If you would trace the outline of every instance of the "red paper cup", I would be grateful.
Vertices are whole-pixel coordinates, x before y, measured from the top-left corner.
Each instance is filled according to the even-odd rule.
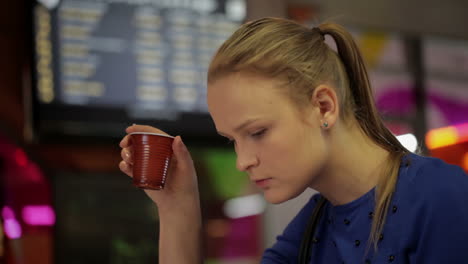
[[[165,184],[173,151],[172,150],[172,145],[174,137],[162,134],[139,132],[129,133],[132,146],[133,146],[133,184],[138,187],[144,189],[151,189],[158,190],[163,189]]]

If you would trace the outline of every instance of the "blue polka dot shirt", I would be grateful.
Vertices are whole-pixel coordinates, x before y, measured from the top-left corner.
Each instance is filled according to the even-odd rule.
[[[374,253],[373,246],[368,251],[368,242],[373,215],[375,193],[373,189],[356,200],[344,205],[333,206],[327,201],[319,224],[312,240],[312,255],[310,263],[315,264],[395,263],[408,264],[457,264],[468,263],[468,175],[459,167],[447,164],[436,158],[423,157],[413,154],[407,154],[401,164],[396,189],[391,202],[383,231],[379,236],[378,251]],[[316,194],[312,198],[289,224],[273,246],[265,251],[261,263],[297,263],[300,245],[308,221],[320,194]]]

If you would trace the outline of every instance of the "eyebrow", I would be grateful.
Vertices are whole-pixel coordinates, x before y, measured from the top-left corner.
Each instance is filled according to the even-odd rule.
[[[253,119],[248,119],[242,123],[234,129],[235,132],[239,131],[243,129],[252,123],[260,119],[258,118],[251,118]],[[217,131],[217,133],[223,136],[227,137],[227,135],[220,131]]]

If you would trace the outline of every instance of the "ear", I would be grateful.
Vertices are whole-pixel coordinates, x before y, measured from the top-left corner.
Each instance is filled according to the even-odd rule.
[[[339,117],[339,104],[337,95],[334,88],[332,86],[325,84],[321,84],[315,88],[313,93],[311,97],[311,102],[315,107],[318,111],[319,116],[321,124],[320,125],[321,127],[326,129],[330,128],[334,126]]]

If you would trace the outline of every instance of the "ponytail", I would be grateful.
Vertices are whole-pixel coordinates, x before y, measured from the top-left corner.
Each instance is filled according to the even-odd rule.
[[[374,98],[364,61],[358,47],[350,34],[342,27],[333,23],[327,23],[319,26],[320,31],[324,35],[330,35],[334,40],[337,46],[338,54],[345,69],[349,87],[353,101],[351,105],[355,117],[364,133],[376,143],[390,153],[386,165],[382,171],[376,188],[375,205],[371,230],[368,246],[373,244],[376,251],[378,242],[381,237],[387,213],[389,209],[392,196],[396,185],[401,158],[408,152],[390,131],[386,127],[378,112],[374,102]]]

